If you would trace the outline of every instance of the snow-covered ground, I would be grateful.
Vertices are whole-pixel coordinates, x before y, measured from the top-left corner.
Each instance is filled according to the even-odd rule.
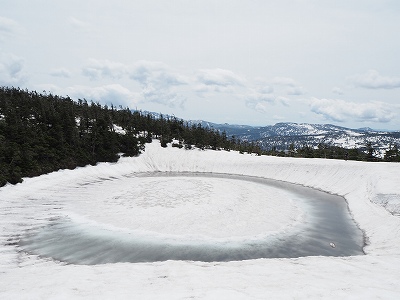
[[[186,150],[174,148],[163,149],[157,142],[146,146],[146,152],[136,158],[122,158],[115,164],[102,163],[96,166],[62,171],[25,180],[22,184],[0,188],[0,299],[134,298],[139,299],[169,298],[174,299],[201,298],[225,299],[308,298],[372,298],[395,299],[400,297],[400,206],[400,163],[378,163],[243,155],[235,152]],[[296,201],[281,201],[288,198],[284,191],[268,190],[250,182],[223,179],[148,177],[139,174],[158,172],[208,172],[245,175],[269,178],[300,184],[344,196],[355,220],[368,238],[368,244],[364,249],[367,255],[348,257],[308,257],[292,259],[263,259],[229,262],[213,262],[171,261],[151,263],[124,263],[89,266],[66,264],[24,253],[17,245],[20,236],[48,223],[54,218],[65,215],[77,221],[124,230],[133,230],[155,234],[184,237],[188,239],[210,239],[249,238],[262,234],[274,234],[295,229],[298,222],[302,222],[304,211]]]

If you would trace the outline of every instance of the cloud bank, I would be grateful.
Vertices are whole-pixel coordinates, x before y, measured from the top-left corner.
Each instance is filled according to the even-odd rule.
[[[187,79],[183,76],[178,74],[166,65],[160,62],[142,61],[138,61],[129,72],[130,78],[138,82],[142,89],[142,95],[144,100],[157,103],[171,107],[179,107],[183,108],[187,98],[180,92],[179,88],[187,84]]]
[[[119,79],[126,75],[128,71],[126,66],[124,64],[107,60],[97,60],[92,58],[88,60],[87,64],[82,68],[82,74],[92,80],[97,80],[101,78]]]
[[[395,116],[389,104],[381,102],[373,102],[361,103],[349,102],[342,100],[312,98],[309,103],[311,111],[324,117],[325,119],[337,122],[343,122],[351,120],[355,120],[359,122],[373,122],[386,123],[391,121]]]
[[[50,72],[50,75],[56,77],[70,78],[71,76],[72,75],[70,71],[64,68],[58,68],[60,69],[55,69]]]
[[[370,70],[363,74],[356,75],[349,78],[354,84],[355,86],[363,88],[372,89],[393,89],[400,88],[400,77],[392,77],[382,76],[378,71],[374,70]]]

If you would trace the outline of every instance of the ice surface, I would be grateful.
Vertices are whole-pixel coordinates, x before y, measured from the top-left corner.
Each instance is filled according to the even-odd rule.
[[[0,195],[0,299],[27,299],[116,298],[143,299],[166,298],[176,299],[199,298],[261,299],[270,298],[369,298],[396,299],[400,297],[400,218],[385,210],[385,202],[375,201],[382,195],[391,195],[389,199],[398,199],[400,192],[400,165],[393,163],[375,163],[314,159],[284,158],[244,155],[234,152],[192,150],[186,151],[174,148],[163,149],[156,142],[146,147],[146,152],[137,158],[123,158],[116,164],[103,163],[95,166],[63,171],[25,180],[21,185],[1,187]],[[44,226],[56,220],[60,213],[70,211],[73,219],[74,210],[82,206],[82,211],[75,211],[77,217],[93,217],[93,222],[119,227],[119,221],[108,216],[112,205],[104,213],[105,202],[96,206],[93,201],[84,197],[85,186],[89,188],[93,184],[128,178],[134,173],[170,171],[181,172],[208,172],[245,175],[269,178],[300,184],[344,196],[353,217],[368,238],[367,255],[346,257],[309,257],[293,259],[259,259],[243,261],[211,263],[186,261],[172,261],[134,264],[128,263],[89,266],[81,265],[68,265],[21,252],[17,245],[19,233],[38,231]],[[68,189],[82,191],[82,199],[73,206],[74,199],[67,193]],[[298,207],[290,206],[294,213],[283,224],[290,227],[293,219],[298,220]],[[129,206],[121,203],[121,220],[129,217]],[[114,201],[110,193],[97,193],[97,197]],[[131,192],[122,186],[121,196]],[[229,235],[229,231],[220,231],[219,237]],[[181,217],[180,222],[189,222],[190,218]],[[191,203],[179,203],[179,207],[196,204]],[[204,228],[204,235],[214,230]],[[165,181],[168,196],[172,193]],[[280,212],[277,206],[268,208]],[[192,235],[192,231],[178,233]],[[148,202],[139,207],[144,210]],[[151,184],[143,180],[144,186]],[[129,226],[136,226],[134,221]]]
[[[262,234],[280,232],[300,221],[303,213],[288,192],[249,181],[243,181],[226,178],[212,178],[203,176],[189,177],[184,175],[165,178],[164,173],[157,174],[138,173],[108,180],[79,184],[73,189],[59,189],[58,196],[74,200],[64,202],[64,209],[68,214],[78,216],[85,216],[93,221],[118,227],[162,234],[185,236],[191,239],[196,238],[227,238],[256,236]]]
[[[59,189],[59,196],[67,192],[73,200],[66,203],[68,209],[59,211],[60,217],[38,230],[31,230],[21,238],[19,244],[24,251],[70,263],[81,264],[98,264],[122,262],[146,262],[170,260],[225,261],[265,258],[297,257],[314,255],[343,256],[362,254],[363,235],[349,216],[344,198],[301,186],[254,177],[223,174],[158,172],[154,173],[138,174],[125,178],[103,181],[66,191]],[[304,213],[299,213],[297,206],[301,206]],[[333,241],[337,247],[330,247]]]

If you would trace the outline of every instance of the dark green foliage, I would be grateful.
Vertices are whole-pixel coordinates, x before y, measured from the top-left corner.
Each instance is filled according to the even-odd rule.
[[[216,130],[204,128],[200,125],[188,126],[183,120],[172,117],[166,117],[161,115],[158,119],[151,115],[121,107],[117,109],[113,106],[109,107],[81,99],[75,102],[68,97],[61,97],[45,93],[41,94],[15,88],[1,87],[0,92],[0,187],[8,182],[14,184],[22,181],[22,177],[29,177],[36,176],[61,169],[73,169],[78,166],[93,165],[99,162],[116,162],[119,157],[118,152],[126,156],[138,156],[144,149],[144,144],[150,142],[155,138],[160,139],[161,147],[168,147],[169,143],[173,142],[173,147],[191,149],[195,146],[201,149],[227,150],[234,149],[248,152],[255,151],[260,152],[253,144],[233,141],[228,141],[225,131],[221,134]],[[115,126],[119,126],[123,131],[119,133]]]
[[[374,149],[371,143],[368,143],[366,147],[366,160],[368,161],[372,161],[376,160],[375,156],[374,155]]]
[[[301,157],[310,158],[342,159],[347,160],[370,161],[379,161],[380,159],[375,155],[375,151],[371,144],[368,145],[364,148],[357,149],[355,148],[351,149],[347,149],[342,147],[334,146],[323,144],[319,144],[317,148],[308,145],[304,145],[296,149],[292,143],[287,151],[277,151],[275,148],[270,151],[266,151],[262,154],[281,156]]]
[[[392,146],[392,145],[388,148],[390,149],[386,151],[384,159],[385,161],[394,162],[400,162],[400,151],[397,145]]]
[[[137,156],[143,148],[144,141],[137,139],[135,130],[127,131],[126,135],[117,134],[113,129],[114,121],[127,119],[126,128],[130,129],[134,118],[131,112],[118,111],[113,108],[101,107],[97,102],[88,104],[86,100],[81,100],[76,103],[68,97],[61,97],[50,94],[40,94],[19,89],[2,87],[0,91],[0,187],[8,182],[14,184],[22,181],[22,177],[31,177],[61,169],[69,169],[99,162],[114,162],[118,160],[118,153],[123,152],[128,156]]]
[[[317,149],[305,145],[297,150],[292,143],[286,151],[278,151],[274,148],[270,151],[261,148],[259,144],[238,139],[233,136],[228,138],[225,132],[203,127],[199,124],[189,125],[180,119],[162,115],[158,118],[151,115],[121,107],[117,109],[113,106],[109,107],[92,102],[88,103],[85,99],[74,102],[68,97],[61,97],[50,94],[41,94],[15,88],[0,87],[0,187],[8,182],[14,184],[21,182],[23,177],[32,177],[62,169],[70,169],[100,162],[117,162],[120,152],[125,156],[138,156],[144,149],[145,143],[151,142],[153,138],[159,139],[162,147],[168,147],[172,142],[172,147],[191,149],[235,150],[241,153],[253,153],[257,155],[267,155],[377,161],[372,144],[363,149],[347,149],[320,144]],[[396,145],[386,151],[385,161],[400,161],[399,150]]]

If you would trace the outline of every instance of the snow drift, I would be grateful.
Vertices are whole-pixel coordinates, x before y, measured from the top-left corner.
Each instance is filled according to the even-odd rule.
[[[394,298],[400,296],[400,218],[395,215],[399,213],[397,204],[400,198],[400,165],[393,163],[374,163],[315,159],[285,158],[245,155],[234,152],[190,150],[186,151],[174,148],[163,149],[155,142],[146,147],[146,152],[136,158],[123,158],[116,164],[103,163],[96,166],[61,171],[35,178],[27,178],[24,183],[16,186],[6,186],[0,189],[0,222],[1,226],[0,271],[0,298],[69,298],[73,297],[164,298],[284,298],[291,297],[308,298],[312,297],[335,298],[339,297],[370,298]],[[73,189],[78,185],[115,178],[121,178],[133,172],[156,172],[207,172],[246,175],[286,181],[322,190],[345,197],[353,217],[368,238],[368,243],[364,250],[367,255],[342,258],[324,257],[307,257],[295,259],[264,259],[219,263],[209,263],[185,261],[174,261],[134,264],[125,263],[99,266],[85,266],[67,265],[25,254],[18,249],[16,242],[21,230],[27,230],[46,222],[70,201],[67,194],[60,194],[60,190]]]

